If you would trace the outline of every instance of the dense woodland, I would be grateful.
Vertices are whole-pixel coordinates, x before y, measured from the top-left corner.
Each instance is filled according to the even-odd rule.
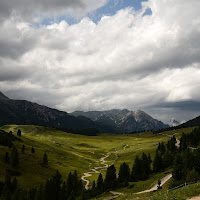
[[[173,178],[170,185],[171,188],[186,182],[197,181],[200,177],[200,150],[197,148],[200,143],[200,128],[196,128],[189,134],[182,134],[180,141],[180,147],[175,146],[177,141],[174,135],[166,144],[162,143],[159,143],[155,153],[155,157],[153,161],[150,154],[146,155],[144,152],[141,157],[137,156],[130,167],[126,162],[122,163],[117,174],[117,171],[114,165],[108,166],[105,177],[104,178],[100,172],[98,179],[93,182],[92,186],[89,190],[85,190],[82,182],[76,171],[72,173],[70,172],[67,179],[63,180],[62,176],[59,171],[38,188],[34,188],[28,191],[24,190],[18,186],[17,175],[11,171],[7,170],[4,183],[0,183],[0,194],[1,200],[60,200],[87,199],[101,194],[101,193],[122,187],[127,187],[130,182],[136,182],[142,180],[146,180],[155,173],[163,171],[168,168],[173,168]],[[11,150],[11,155],[6,151],[3,160],[14,168],[20,167],[19,153],[24,153],[26,148],[24,144],[20,145],[22,146],[20,150],[13,145],[13,141],[18,140],[23,136],[19,129],[16,135],[19,137],[15,137],[12,132],[8,133],[0,130],[0,145],[8,146]],[[43,167],[48,167],[48,156],[45,151],[42,162]],[[30,150],[35,153],[34,147]]]

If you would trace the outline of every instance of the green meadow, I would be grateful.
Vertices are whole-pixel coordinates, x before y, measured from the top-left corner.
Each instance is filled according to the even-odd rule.
[[[23,188],[36,187],[54,174],[56,170],[59,170],[64,178],[65,179],[71,170],[72,171],[77,170],[80,177],[86,172],[90,172],[94,167],[103,166],[99,160],[101,158],[109,152],[110,152],[110,156],[105,159],[107,165],[114,164],[118,171],[121,163],[126,162],[131,168],[136,155],[141,156],[144,151],[147,154],[151,153],[152,159],[154,158],[155,150],[159,142],[166,142],[169,140],[169,136],[175,133],[178,138],[184,132],[186,133],[191,132],[192,128],[177,130],[159,134],[153,134],[150,132],[127,135],[120,135],[100,134],[97,136],[86,136],[68,133],[51,128],[39,126],[27,125],[7,125],[0,128],[8,132],[12,131],[15,136],[19,128],[22,132],[21,141],[14,141],[15,145],[18,149],[19,155],[19,167],[14,169],[10,165],[2,162],[6,151],[11,155],[11,151],[8,147],[0,146],[0,181],[4,181],[6,168],[7,169],[18,172],[17,177],[19,183]],[[158,179],[163,177],[172,171],[169,168],[167,171],[159,174],[152,174],[149,180],[143,182],[141,181],[135,184],[131,183],[129,187],[120,189],[117,191],[125,193],[132,193],[148,189],[155,184]],[[42,166],[42,160],[44,152],[46,152],[48,156],[49,164],[47,168]],[[90,180],[90,183],[98,177],[98,174],[94,174],[87,179]],[[21,153],[23,143],[25,146],[25,154]],[[31,153],[32,145],[35,150],[34,154]],[[105,174],[105,170],[102,170],[103,177]]]

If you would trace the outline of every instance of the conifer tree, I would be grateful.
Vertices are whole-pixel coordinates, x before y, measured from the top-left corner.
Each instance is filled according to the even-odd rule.
[[[163,141],[160,145],[160,149],[161,155],[164,155],[165,151],[165,146]]]
[[[4,161],[7,163],[9,163],[9,159],[10,161],[9,157],[8,152],[6,152],[4,157]]]
[[[173,163],[173,156],[171,152],[167,149],[164,154],[163,157],[162,161],[163,165],[163,168],[166,168],[172,165]]]
[[[17,148],[14,146],[13,145],[11,156],[11,163],[13,167],[15,167],[19,165],[19,158]]]
[[[136,181],[140,180],[141,174],[141,164],[140,160],[138,156],[137,155],[134,161],[131,173],[131,181]]]
[[[35,152],[35,150],[33,146],[31,149],[32,154],[36,153]]]
[[[40,186],[37,191],[36,195],[36,199],[34,200],[43,200],[44,198],[44,188],[43,184],[40,184]]]
[[[45,152],[43,156],[43,166],[46,167],[48,166],[48,158],[46,152]]]
[[[183,179],[183,169],[184,165],[183,167],[183,162],[180,154],[177,154],[174,161],[174,166],[172,174],[174,179],[178,181]]]
[[[22,150],[23,155],[25,151],[25,145],[23,143]]]
[[[67,179],[67,183],[66,196],[68,198],[73,190],[73,177],[71,172],[70,172]]]
[[[13,180],[12,187],[12,192],[16,191],[18,183],[17,178],[16,180],[16,176]]]
[[[153,171],[156,172],[161,172],[163,170],[162,163],[162,157],[158,151],[157,150],[153,163]]]
[[[20,128],[17,132],[17,136],[21,136],[21,131]]]
[[[112,165],[108,167],[106,173],[105,181],[104,181],[106,189],[107,188],[114,188],[116,184],[116,169],[114,165]]]
[[[94,179],[92,186],[92,190],[95,190],[96,186],[95,180]]]
[[[76,197],[74,191],[72,191],[69,197],[69,200],[76,200]]]
[[[130,178],[130,169],[128,165],[124,162],[125,163],[121,164],[119,171],[118,178],[120,183],[121,182],[128,182]]]
[[[100,189],[103,187],[103,177],[101,173],[100,173],[97,180],[97,188]]]

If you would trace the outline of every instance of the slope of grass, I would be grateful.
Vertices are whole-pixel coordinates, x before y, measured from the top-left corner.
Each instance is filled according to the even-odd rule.
[[[6,151],[11,155],[11,148],[0,146],[0,180],[4,180],[5,175],[5,171],[7,168],[11,170],[17,171],[21,174],[18,177],[19,183],[26,188],[37,186],[40,182],[44,182],[49,177],[58,169],[65,179],[70,171],[78,170],[80,176],[82,176],[84,172],[87,172],[94,167],[101,166],[99,159],[109,152],[112,154],[106,160],[108,164],[115,164],[118,173],[119,166],[123,162],[127,162],[131,168],[136,155],[142,155],[142,152],[149,153],[154,157],[155,149],[160,141],[168,142],[169,137],[165,135],[147,133],[127,135],[117,135],[101,134],[98,136],[86,136],[68,133],[51,128],[38,126],[26,125],[7,125],[0,128],[6,131],[12,131],[15,136],[19,128],[22,132],[21,141],[14,142],[20,154],[20,164],[18,168],[13,169],[10,165],[3,162],[3,158]],[[49,162],[49,166],[46,168],[42,166],[42,160],[44,152],[47,152]],[[153,177],[146,183],[144,188],[149,188],[153,181],[158,179]],[[143,187],[144,183],[141,183],[142,187],[139,183],[134,191],[139,191]],[[88,179],[92,181],[97,179],[98,175],[99,174],[95,174]],[[25,154],[20,153],[23,143],[25,146]],[[35,149],[35,154],[30,153],[32,145]],[[189,129],[185,130],[181,130],[181,133],[185,131],[189,131]],[[101,172],[105,175],[105,170]],[[178,129],[174,131],[177,133]],[[172,132],[166,134],[172,134]]]

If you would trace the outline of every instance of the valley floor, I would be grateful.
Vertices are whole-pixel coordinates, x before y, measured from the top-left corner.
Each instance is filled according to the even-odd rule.
[[[68,133],[50,128],[38,126],[7,125],[0,128],[6,131],[12,131],[15,136],[19,128],[22,132],[21,141],[14,142],[20,153],[23,143],[25,146],[25,154],[19,154],[20,164],[17,170],[21,173],[17,178],[20,185],[24,188],[28,188],[36,186],[54,174],[56,170],[60,171],[64,179],[68,176],[69,173],[77,169],[79,177],[85,182],[85,188],[88,189],[91,185],[92,181],[97,179],[100,171],[105,178],[105,170],[109,165],[114,164],[118,172],[120,165],[125,161],[131,168],[136,155],[141,156],[143,152],[149,154],[154,158],[155,150],[159,142],[167,142],[171,134],[172,136],[175,132],[171,131],[161,134],[144,133],[128,135],[119,135],[101,134],[97,136],[86,136]],[[162,185],[171,178],[170,169],[168,171],[152,175],[148,181],[141,181],[136,184],[131,184],[135,186],[133,188],[130,183],[129,188],[123,188],[113,192],[112,196],[116,196],[120,194],[132,194],[137,197],[143,195],[141,191],[147,192],[150,187],[153,191],[156,187],[157,180],[166,177],[162,181]],[[0,169],[0,181],[4,181],[6,168],[10,167],[6,164],[1,162]],[[41,163],[44,152],[48,153],[49,167],[47,168],[42,167]],[[0,157],[3,157],[6,151],[10,152],[9,148],[7,147],[0,146]],[[179,138],[184,131],[186,133],[191,131],[191,129],[183,129],[176,131],[176,137]],[[121,195],[118,199],[130,199],[131,195],[125,196]],[[32,145],[35,149],[35,154],[31,153]],[[108,193],[103,198],[109,197]]]

